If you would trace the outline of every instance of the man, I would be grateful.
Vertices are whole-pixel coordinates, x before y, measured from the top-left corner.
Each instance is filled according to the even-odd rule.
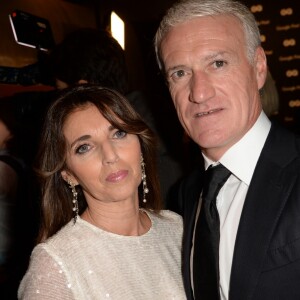
[[[206,278],[213,268],[199,269],[195,263],[207,241],[197,240],[196,233],[203,227],[199,220],[202,210],[201,202],[205,197],[201,196],[204,178],[204,170],[198,170],[181,183],[178,194],[179,207],[184,218],[185,230],[183,245],[183,275],[188,299],[228,299],[233,300],[256,299],[300,299],[300,141],[298,137],[270,122],[262,109],[259,92],[263,88],[267,72],[266,56],[260,44],[260,34],[254,17],[246,7],[240,3],[229,0],[186,0],[177,3],[169,10],[161,22],[155,37],[155,47],[158,63],[167,80],[169,90],[180,121],[186,132],[200,147],[204,160],[205,170],[211,165],[222,164],[232,173],[217,196],[217,208],[219,220],[219,233],[216,276],[217,280],[215,296],[206,296],[198,292],[198,286],[204,277],[207,286],[211,285]],[[200,250],[195,249],[197,241],[200,245]]]

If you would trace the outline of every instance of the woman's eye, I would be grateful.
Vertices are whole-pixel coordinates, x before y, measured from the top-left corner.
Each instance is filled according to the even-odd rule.
[[[90,146],[87,144],[83,144],[76,148],[76,153],[81,154],[86,153],[88,150],[89,152]]]
[[[118,139],[125,137],[127,134],[126,132],[121,130],[117,130],[114,134],[114,137]]]

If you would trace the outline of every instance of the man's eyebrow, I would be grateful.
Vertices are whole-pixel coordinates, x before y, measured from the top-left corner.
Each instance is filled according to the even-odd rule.
[[[218,57],[218,56],[222,56],[226,54],[228,54],[228,52],[226,51],[218,51],[216,52],[215,52],[206,56],[204,59],[206,61],[214,59]]]
[[[176,65],[171,67],[167,69],[166,70],[166,74],[168,74],[168,73],[173,71],[176,70],[181,69],[186,67],[183,65]]]
[[[226,51],[218,51],[213,53],[212,53],[204,57],[204,61],[209,61],[215,59],[219,56],[222,56],[228,54],[228,52]],[[175,70],[182,69],[183,69],[187,66],[180,64],[182,65],[176,65],[171,67],[167,69],[165,73],[168,74],[173,71]]]

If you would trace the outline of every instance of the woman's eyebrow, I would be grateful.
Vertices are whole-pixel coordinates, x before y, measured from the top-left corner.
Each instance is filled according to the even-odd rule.
[[[91,135],[85,135],[81,136],[73,141],[70,146],[71,146],[71,148],[77,143],[80,141],[84,141],[90,139],[91,137]]]

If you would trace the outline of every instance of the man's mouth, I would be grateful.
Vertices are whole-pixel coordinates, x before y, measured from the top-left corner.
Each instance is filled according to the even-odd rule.
[[[209,111],[198,113],[194,115],[194,118],[196,118],[212,114],[213,113],[223,110],[220,108],[218,109],[214,109]]]

